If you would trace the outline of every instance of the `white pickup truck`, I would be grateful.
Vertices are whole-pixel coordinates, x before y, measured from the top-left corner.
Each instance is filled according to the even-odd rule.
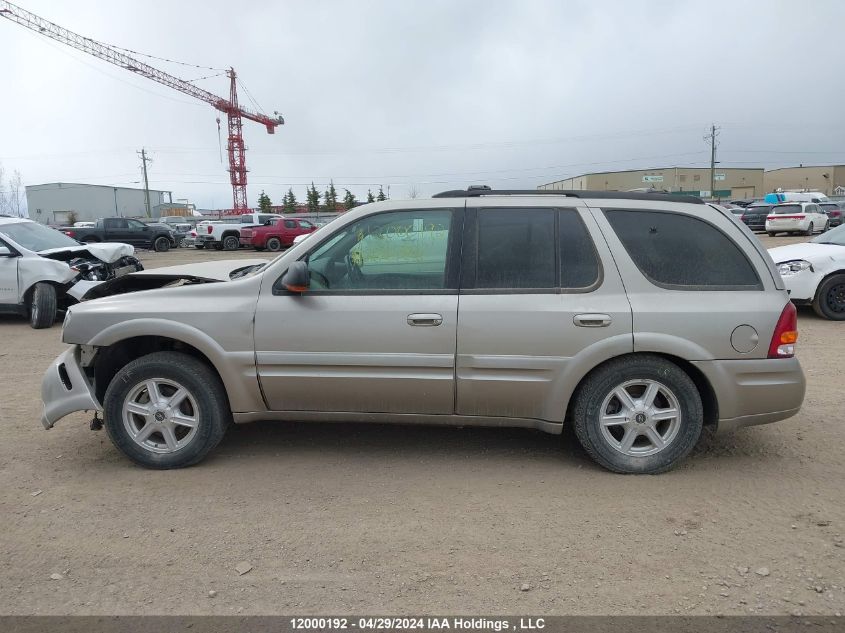
[[[225,219],[199,223],[196,228],[197,237],[193,247],[200,249],[213,247],[218,250],[237,250],[240,246],[240,229],[247,227],[263,225],[283,216],[279,214],[261,213],[249,213]]]

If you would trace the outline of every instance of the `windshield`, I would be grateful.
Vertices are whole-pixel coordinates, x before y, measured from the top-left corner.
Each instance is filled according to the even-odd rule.
[[[23,222],[21,223],[13,223],[0,226],[0,232],[17,244],[26,249],[37,252],[50,249],[69,247],[78,247],[80,243],[61,232],[34,222]]]
[[[774,214],[793,214],[802,213],[802,209],[801,205],[779,205],[774,208]]]
[[[809,242],[823,244],[831,244],[845,246],[845,225],[841,225],[824,233],[814,238]]]

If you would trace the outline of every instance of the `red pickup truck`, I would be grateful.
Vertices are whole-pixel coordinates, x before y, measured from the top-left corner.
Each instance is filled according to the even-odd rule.
[[[250,246],[257,250],[279,251],[283,248],[291,246],[295,237],[313,232],[317,227],[308,220],[287,218],[280,218],[266,225],[243,228],[240,233],[240,246]]]

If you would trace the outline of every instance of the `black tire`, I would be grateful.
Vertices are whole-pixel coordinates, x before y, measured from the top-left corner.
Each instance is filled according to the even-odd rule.
[[[30,295],[30,299],[28,309],[30,325],[34,329],[43,329],[51,327],[55,322],[57,311],[57,295],[55,286],[45,282],[36,283]]]
[[[206,244],[198,243],[194,245],[194,248],[200,250],[204,249],[205,245]]]
[[[699,392],[690,377],[678,366],[662,357],[646,354],[638,354],[620,358],[607,362],[587,376],[579,387],[573,404],[572,419],[577,437],[588,454],[603,467],[618,473],[657,474],[671,469],[693,449],[701,434],[703,425],[703,409]],[[680,417],[674,437],[659,451],[649,455],[628,455],[611,445],[602,432],[602,405],[615,389],[626,382],[637,380],[654,381],[669,389],[677,399]],[[638,430],[636,437],[638,442],[641,437]]]
[[[104,425],[112,442],[121,452],[138,465],[153,469],[169,469],[186,467],[198,463],[219,444],[231,423],[232,418],[224,387],[218,376],[208,365],[189,355],[176,352],[155,352],[132,361],[115,374],[107,389],[104,400]],[[126,427],[122,415],[124,401],[139,384],[152,379],[172,380],[181,384],[196,402],[198,411],[195,415],[197,419],[195,435],[186,445],[170,453],[157,453],[147,449],[135,442]]]
[[[840,273],[832,276],[824,280],[818,287],[812,306],[817,315],[825,319],[841,321],[845,319],[845,274]]]
[[[804,233],[805,236],[812,236],[814,233],[814,226],[813,222],[810,222],[807,229]]]
[[[239,237],[236,235],[228,235],[223,237],[222,246],[223,250],[232,251],[238,250],[240,246]]]
[[[156,252],[167,252],[170,248],[170,240],[164,236],[160,236],[154,240],[153,247]]]
[[[768,236],[771,237],[775,237],[776,235],[776,233],[775,232],[767,231]]]
[[[827,220],[822,230],[822,234],[823,233],[827,232],[830,228],[830,222],[828,221]]]
[[[267,250],[272,252],[276,252],[280,251],[282,247],[281,240],[275,237],[272,237],[267,240],[266,245]]]

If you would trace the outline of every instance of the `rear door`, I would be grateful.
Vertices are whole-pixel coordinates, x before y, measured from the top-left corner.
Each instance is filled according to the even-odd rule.
[[[114,241],[132,243],[129,228],[128,220],[124,218],[107,218],[103,220],[103,239],[106,241]]]
[[[632,352],[630,305],[605,244],[595,240],[595,223],[582,203],[574,199],[566,208],[526,205],[525,201],[503,199],[493,208],[485,197],[467,200],[467,229],[465,233],[458,326],[456,369],[458,414],[563,421],[570,379],[582,366],[600,363],[594,357]]]

